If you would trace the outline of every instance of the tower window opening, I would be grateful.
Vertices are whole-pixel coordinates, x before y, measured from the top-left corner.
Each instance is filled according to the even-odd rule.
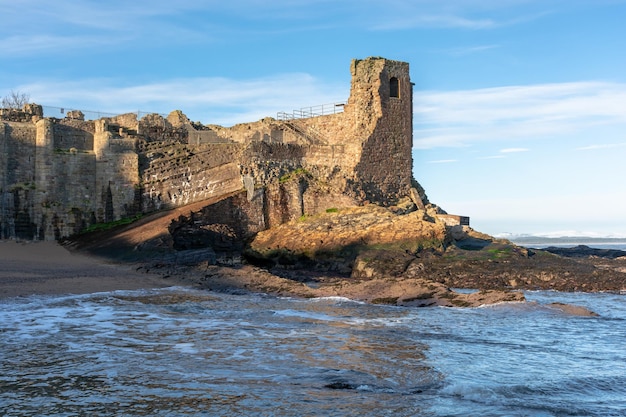
[[[390,80],[390,97],[395,98],[399,98],[399,82],[398,78],[394,77],[393,76]]]

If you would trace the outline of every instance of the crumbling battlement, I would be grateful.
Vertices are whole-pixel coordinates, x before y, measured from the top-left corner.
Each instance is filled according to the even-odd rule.
[[[23,109],[5,108],[0,108],[0,120],[3,120],[13,122],[35,122],[39,119],[43,117],[43,107],[39,105],[29,103],[24,105]]]
[[[412,178],[412,87],[407,63],[378,58],[352,61],[350,69],[352,77],[350,96],[342,113],[294,120],[276,120],[272,118],[226,127],[193,123],[180,111],[174,111],[166,118],[154,113],[139,120],[133,113],[86,122],[81,112],[70,112],[65,119],[42,118],[41,106],[29,105],[20,111],[4,109],[0,114],[0,238],[57,239],[74,234],[96,223],[113,221],[143,213],[187,204],[243,191],[250,206],[259,209],[249,230],[257,230],[330,208],[371,202],[391,206],[400,199],[411,195],[419,200],[426,200],[423,190]]]

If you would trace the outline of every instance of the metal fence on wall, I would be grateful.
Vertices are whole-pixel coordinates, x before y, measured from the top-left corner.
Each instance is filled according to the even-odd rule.
[[[97,120],[102,118],[106,118],[118,116],[122,114],[136,114],[138,120],[149,114],[158,114],[164,118],[168,115],[154,112],[136,111],[121,113],[113,113],[98,111],[87,110],[72,108],[67,108],[42,105],[44,117],[57,118],[65,118],[68,112],[73,111],[79,111],[83,113],[85,120]]]
[[[307,107],[300,108],[291,112],[277,112],[277,120],[289,120],[296,119],[313,117],[332,114],[341,113],[345,110],[344,109],[345,103],[329,103],[331,104],[326,104]]]

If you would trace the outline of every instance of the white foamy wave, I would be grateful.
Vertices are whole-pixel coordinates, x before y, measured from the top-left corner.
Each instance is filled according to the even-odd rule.
[[[339,303],[343,302],[359,304],[364,304],[366,303],[358,300],[354,300],[346,297],[334,296],[328,296],[326,297],[318,297],[309,299],[308,301],[315,302],[325,302],[323,301],[339,302]]]
[[[173,347],[182,353],[189,354],[195,354],[199,352],[193,343],[185,342],[183,343],[177,343],[173,345]]]
[[[494,303],[486,304],[482,304],[476,307],[477,308],[496,308],[505,307],[513,305],[521,305],[527,303],[527,301],[523,300],[519,301],[503,301]]]
[[[333,317],[325,314],[298,310],[288,309],[286,310],[279,310],[272,312],[276,315],[286,317],[291,317],[305,319],[320,321],[329,321],[327,322],[337,321],[336,317]]]
[[[493,390],[488,388],[483,385],[479,385],[474,383],[464,382],[453,382],[442,389],[441,394],[449,396],[458,397],[475,402],[484,403],[492,403],[495,401],[500,401],[501,397]]]

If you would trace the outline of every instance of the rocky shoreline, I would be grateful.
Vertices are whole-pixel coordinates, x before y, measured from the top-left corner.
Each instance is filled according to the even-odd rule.
[[[607,249],[593,248],[586,245],[578,245],[573,247],[559,247],[551,246],[541,249],[541,250],[565,257],[574,258],[601,258],[614,259],[626,257],[626,251],[615,249]]]
[[[95,236],[81,236],[65,243],[79,251],[101,256],[114,253],[117,258],[135,264],[137,271],[146,272],[204,289],[227,292],[256,292],[274,295],[304,298],[338,296],[371,303],[418,307],[435,306],[473,307],[488,304],[525,301],[521,290],[596,291],[623,292],[626,287],[626,257],[565,257],[542,250],[529,249],[477,232],[467,226],[448,226],[437,218],[437,207],[431,207],[426,210],[416,210],[408,204],[386,208],[374,205],[343,208],[296,220],[261,232],[244,244],[244,251],[210,247],[174,251],[172,241],[184,241],[185,235],[172,236],[152,228],[168,223],[161,218],[156,223],[150,221]],[[561,308],[573,314],[592,315],[589,311],[570,308]]]

